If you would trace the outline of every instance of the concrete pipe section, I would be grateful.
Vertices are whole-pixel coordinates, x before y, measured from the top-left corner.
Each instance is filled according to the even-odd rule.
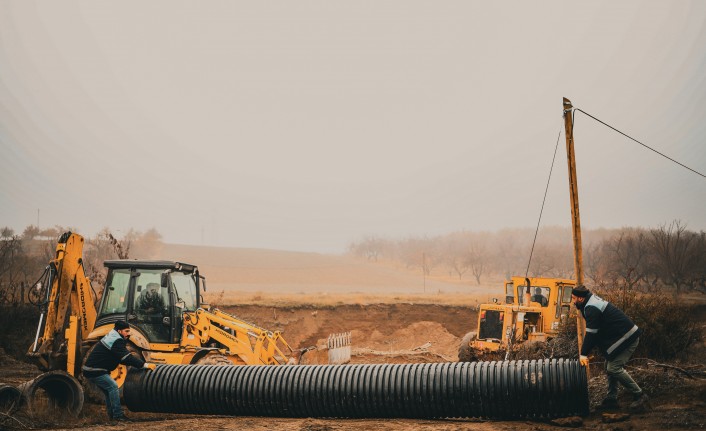
[[[588,414],[588,391],[586,373],[576,360],[548,360],[460,363],[320,365],[263,366],[159,365],[155,371],[148,372],[140,370],[129,373],[124,388],[125,405],[132,411],[248,416],[344,418],[482,418],[500,419],[549,418]]]
[[[31,415],[58,413],[68,412],[71,415],[76,416],[81,412],[84,401],[84,394],[82,386],[75,378],[63,371],[52,371],[43,374],[19,386],[18,389],[22,392],[23,400]]]

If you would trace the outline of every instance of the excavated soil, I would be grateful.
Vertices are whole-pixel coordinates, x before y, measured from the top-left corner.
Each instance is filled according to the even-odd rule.
[[[302,348],[324,345],[329,334],[350,331],[352,336],[352,363],[394,363],[456,361],[461,338],[476,324],[477,312],[469,307],[465,307],[425,304],[376,304],[372,305],[345,305],[326,307],[307,306],[280,308],[257,306],[229,306],[222,309],[247,321],[272,330],[280,330],[290,346]]]
[[[587,429],[617,430],[668,429],[703,429],[706,425],[706,383],[703,362],[694,358],[694,367],[677,370],[640,362],[631,366],[631,373],[651,396],[653,409],[647,412],[632,415],[619,422],[607,423],[601,412],[593,412],[588,418],[550,422],[459,420],[385,420],[297,419],[238,417],[206,417],[136,413],[130,415],[138,423],[114,425],[107,423],[102,405],[86,404],[78,419],[32,418],[21,412],[9,417],[0,412],[0,429],[41,429],[124,430],[145,427],[152,430],[170,431],[174,429],[198,430],[256,430],[275,429],[287,431],[362,430],[548,430],[571,426]],[[469,307],[427,304],[399,304],[386,304],[323,306],[228,306],[223,309],[259,326],[274,330],[281,330],[292,347],[301,348],[323,344],[330,333],[350,331],[352,335],[352,363],[396,363],[456,361],[460,340],[467,331],[475,329],[476,312]],[[19,384],[39,374],[37,368],[20,360],[24,352],[0,351],[0,383]],[[605,376],[594,366],[595,377],[591,380],[592,406],[598,402],[605,388]],[[35,328],[9,328],[19,338],[24,337],[29,346]],[[621,396],[622,412],[627,412],[628,396]],[[703,359],[703,347],[698,354]]]

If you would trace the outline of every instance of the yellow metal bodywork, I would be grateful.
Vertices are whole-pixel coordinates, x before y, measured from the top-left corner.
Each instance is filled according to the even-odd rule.
[[[67,341],[67,371],[70,375],[75,376],[76,364],[77,342],[78,322],[78,318],[75,316],[69,316],[69,326],[65,332],[65,337]]]
[[[512,279],[505,282],[505,303],[480,304],[477,328],[481,328],[483,311],[497,311],[503,313],[503,317],[501,338],[477,338],[469,342],[472,349],[496,351],[502,348],[506,348],[513,343],[529,341],[545,341],[556,335],[559,322],[568,317],[569,302],[564,291],[565,287],[569,289],[575,285],[575,281],[570,279],[512,277]],[[544,307],[538,302],[527,301],[526,291],[527,281],[529,281],[531,288],[540,287],[549,288],[548,305]],[[509,285],[512,289],[512,296],[507,294]]]

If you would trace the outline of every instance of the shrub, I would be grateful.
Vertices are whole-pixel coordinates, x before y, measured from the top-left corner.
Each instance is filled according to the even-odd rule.
[[[607,289],[597,294],[614,304],[629,316],[643,331],[635,357],[644,356],[655,359],[687,359],[689,348],[703,339],[704,332],[703,328],[696,319],[696,306],[684,304],[674,297],[659,290],[651,293],[640,293],[615,289]]]

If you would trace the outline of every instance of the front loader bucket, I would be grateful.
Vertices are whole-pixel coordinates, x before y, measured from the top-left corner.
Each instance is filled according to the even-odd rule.
[[[351,331],[347,332],[329,335],[327,342],[328,352],[328,364],[344,364],[350,362],[351,358]]]

